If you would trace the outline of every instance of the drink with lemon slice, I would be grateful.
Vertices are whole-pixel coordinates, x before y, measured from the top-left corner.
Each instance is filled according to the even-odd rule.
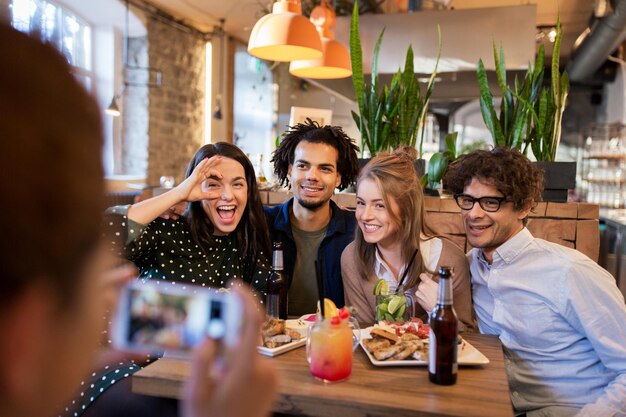
[[[390,291],[388,283],[383,279],[379,279],[374,288],[374,294],[376,297],[376,302],[375,321],[385,320],[391,322],[402,322],[409,321],[414,314],[414,305],[412,296],[409,293]]]
[[[307,359],[309,363],[311,374],[316,378],[325,382],[336,382],[344,380],[350,376],[352,369],[352,354],[360,339],[358,333],[358,324],[346,308],[338,309],[330,299],[324,299],[324,318],[320,315],[319,304],[316,324],[308,328],[307,335]]]

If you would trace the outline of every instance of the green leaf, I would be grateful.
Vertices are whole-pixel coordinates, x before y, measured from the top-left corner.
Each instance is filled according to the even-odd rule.
[[[412,45],[409,45],[406,55],[404,69],[402,75],[402,84],[406,86],[410,86],[415,79],[414,70],[414,54],[412,49]]]
[[[459,132],[451,132],[453,133],[448,133],[445,138],[446,150],[446,152],[448,156],[450,161],[452,161],[456,159],[456,144],[458,133]]]
[[[493,47],[495,67],[498,85],[499,85],[503,96],[507,93],[508,89],[506,83],[506,69],[504,53],[503,47],[501,44],[498,57],[498,50],[497,52],[495,41]]]
[[[540,79],[538,78],[543,78],[544,63],[545,57],[545,52],[544,45],[540,43],[539,49],[536,56],[534,69],[533,74],[533,81],[536,81]]]
[[[505,141],[496,115],[493,100],[493,96],[489,88],[487,74],[482,59],[479,59],[477,73],[479,88],[479,98],[482,116],[487,128],[490,132],[496,146],[503,146]]]
[[[375,46],[372,63],[371,78],[371,86],[373,92],[377,90],[378,80],[378,62],[380,50],[381,45],[384,34],[386,28],[384,26],[379,35]]]
[[[428,163],[428,179],[429,184],[435,184],[440,182],[443,176],[448,165],[448,156],[444,153],[439,152],[432,155]]]
[[[560,24],[560,18],[558,15],[557,20],[557,25],[556,29],[557,33],[553,47],[551,67],[551,85],[552,89],[553,97],[555,97],[555,102],[557,102],[556,98],[560,96],[560,86],[559,82],[560,74],[559,70],[560,50],[563,33]]]
[[[355,94],[358,104],[359,110],[363,115],[363,104],[364,82],[362,51],[361,42],[359,32],[359,17],[358,2],[355,0],[353,10],[350,27],[350,52],[352,72],[352,77]]]

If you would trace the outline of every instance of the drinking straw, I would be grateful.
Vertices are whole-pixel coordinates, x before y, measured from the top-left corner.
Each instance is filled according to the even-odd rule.
[[[325,316],[324,301],[324,294],[323,271],[322,273],[323,264],[321,260],[319,263],[315,259],[315,270],[317,282],[319,302],[320,306],[320,310],[322,318],[326,317]]]
[[[401,291],[403,288],[403,284],[406,277],[418,252],[418,249],[416,248],[411,258],[400,279],[397,289],[397,291]]]

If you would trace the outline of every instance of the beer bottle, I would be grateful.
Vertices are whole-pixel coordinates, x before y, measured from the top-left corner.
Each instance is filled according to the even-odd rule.
[[[430,314],[429,357],[429,380],[435,384],[444,385],[452,385],[456,383],[458,366],[457,361],[458,321],[456,313],[453,307],[453,290],[451,280],[451,267],[441,266],[438,271],[439,279],[437,305]]]
[[[269,316],[281,319],[287,319],[287,302],[288,284],[286,276],[283,271],[283,257],[282,242],[277,241],[273,243],[273,256],[272,271],[267,282],[267,292],[266,305],[267,313]]]

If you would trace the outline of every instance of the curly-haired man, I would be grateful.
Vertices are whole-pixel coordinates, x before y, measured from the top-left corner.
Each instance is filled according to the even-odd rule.
[[[469,253],[474,305],[481,333],[498,335],[503,345],[512,401],[516,414],[530,417],[545,416],[626,416],[626,309],[623,297],[610,274],[580,252],[532,236],[525,226],[527,216],[540,198],[543,182],[542,172],[517,150],[496,148],[490,151],[474,151],[452,164],[445,178],[462,212],[468,243],[474,248]]]
[[[273,155],[274,172],[281,183],[289,185],[295,197],[281,205],[265,209],[273,241],[283,241],[284,267],[289,278],[288,307],[290,315],[299,315],[312,312],[316,309],[317,291],[314,262],[318,259],[323,265],[325,297],[332,299],[339,307],[344,305],[344,296],[340,264],[342,250],[353,240],[356,224],[353,213],[339,208],[331,199],[335,188],[343,189],[354,183],[358,173],[358,148],[339,126],[323,126],[309,119],[304,123],[300,123],[292,127],[285,133],[279,146]]]

